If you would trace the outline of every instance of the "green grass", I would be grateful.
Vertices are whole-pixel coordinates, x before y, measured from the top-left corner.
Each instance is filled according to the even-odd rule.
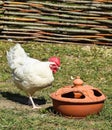
[[[61,70],[53,76],[56,78],[52,85],[52,88],[43,89],[42,91],[35,94],[35,96],[41,99],[43,97],[47,100],[46,104],[42,106],[43,108],[39,110],[32,110],[30,106],[21,103],[16,101],[16,98],[25,98],[26,97],[25,93],[17,89],[12,82],[11,77],[11,72],[8,66],[6,58],[6,51],[14,44],[6,42],[0,42],[0,99],[0,130],[51,130],[107,130],[111,130],[112,128],[112,84],[112,48],[109,48],[102,46],[99,47],[94,45],[90,46],[69,45],[51,44],[40,44],[36,43],[26,44],[22,44],[26,52],[31,56],[40,60],[47,60],[51,56],[59,56],[61,60]],[[59,88],[67,85],[71,85],[73,81],[71,78],[71,76],[75,78],[78,75],[84,80],[85,84],[89,84],[100,89],[107,97],[104,108],[99,115],[92,115],[80,120],[74,119],[70,119],[51,113],[53,112],[47,109],[52,106],[52,102],[49,96],[50,93],[55,91]]]

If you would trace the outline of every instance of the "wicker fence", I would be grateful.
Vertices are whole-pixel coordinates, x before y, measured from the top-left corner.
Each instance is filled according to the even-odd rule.
[[[23,42],[34,41],[50,43],[74,43],[93,44],[112,45],[112,0],[30,0],[4,0],[0,1],[0,39],[5,40],[11,39],[16,42]]]

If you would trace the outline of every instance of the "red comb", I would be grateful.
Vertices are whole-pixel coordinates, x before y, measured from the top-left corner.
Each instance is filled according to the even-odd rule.
[[[53,62],[54,62],[58,65],[56,66],[60,66],[60,58],[58,57],[54,57],[56,56],[49,58],[48,61]]]

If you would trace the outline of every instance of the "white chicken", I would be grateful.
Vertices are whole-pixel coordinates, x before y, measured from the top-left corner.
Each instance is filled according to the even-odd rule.
[[[26,54],[24,50],[21,46],[20,44],[16,44],[14,47],[10,48],[9,52],[7,52],[7,57],[8,63],[9,65],[12,70],[12,74],[14,82],[18,88],[24,91],[25,91],[29,98],[34,109],[35,108],[40,108],[39,105],[35,105],[35,104],[32,98],[33,94],[37,91],[47,87],[51,85],[54,80],[53,73],[56,73],[60,66],[60,59],[57,57],[52,57],[48,59],[49,60],[45,62],[34,59],[30,57]]]

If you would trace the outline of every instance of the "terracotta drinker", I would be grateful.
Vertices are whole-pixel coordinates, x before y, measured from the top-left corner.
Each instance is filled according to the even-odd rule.
[[[79,76],[73,81],[73,86],[66,86],[59,89],[55,92],[50,95],[51,99],[52,97],[53,105],[54,109],[58,112],[65,116],[75,117],[78,118],[82,118],[87,116],[88,115],[93,114],[97,114],[102,110],[104,103],[104,102],[106,98],[105,96],[100,90],[89,85],[83,85],[83,81],[81,80]]]

